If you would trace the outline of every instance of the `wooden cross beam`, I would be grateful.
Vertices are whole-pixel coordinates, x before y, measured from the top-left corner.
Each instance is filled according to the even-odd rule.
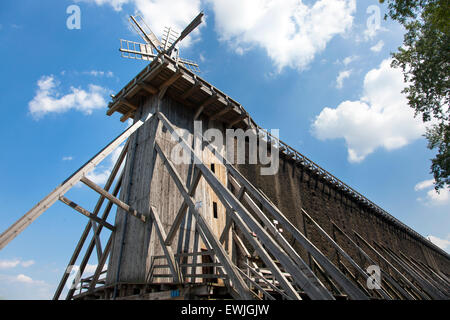
[[[162,113],[158,112],[158,117],[162,122],[166,128],[180,144],[194,159],[194,163],[202,172],[203,176],[209,184],[224,205],[229,209],[233,209],[239,211],[239,215],[233,214],[232,218],[242,231],[247,238],[258,251],[265,264],[270,266],[273,272],[285,289],[294,299],[301,299],[296,291],[282,273],[263,247],[251,234],[250,229],[258,235],[266,247],[270,247],[273,255],[280,261],[284,261],[285,264],[294,264],[291,260],[271,238],[268,234],[257,222],[239,202],[234,196],[217,178],[195,153],[182,137],[181,138],[175,130],[170,122]],[[241,217],[243,217],[247,220],[244,222]],[[232,212],[232,210],[227,210],[227,212]]]
[[[59,200],[75,210],[92,220],[97,223],[107,228],[112,231],[114,231],[115,227],[110,224],[106,221],[92,214],[92,213],[85,209],[80,206],[74,202],[63,196],[60,196]]]
[[[412,268],[392,251],[385,248],[374,241],[375,245],[382,250],[394,261],[408,274],[413,278],[415,282],[419,284],[422,289],[432,298],[438,300],[445,299],[445,296],[431,284],[427,280],[423,278]]]
[[[154,224],[156,232],[165,255],[167,260],[174,279],[175,283],[183,283],[183,277],[180,270],[179,266],[174,256],[173,250],[170,246],[165,244],[166,235],[165,231],[155,207],[151,205],[150,211],[150,215]]]
[[[331,277],[345,290],[352,299],[363,300],[367,300],[368,298],[359,288],[343,275],[338,268],[299,231],[279,210],[279,209],[264,197],[230,162],[218,152],[215,146],[202,136],[203,141],[205,141],[206,145],[216,157],[220,163],[224,164],[230,174],[235,177],[241,186],[245,186],[247,190],[274,218],[278,220],[285,230],[287,231],[320,263]],[[179,136],[179,141],[184,148],[195,156],[193,152],[184,140]],[[163,119],[163,123],[171,125],[170,122],[160,113],[158,113],[158,118]],[[227,191],[215,191],[217,195],[226,194]],[[234,203],[238,206],[242,206],[232,198],[230,203]],[[246,212],[245,207],[243,212]]]
[[[185,215],[188,208],[188,204],[184,200],[182,204],[180,207],[173,223],[167,235],[165,242],[166,245],[169,246],[172,244],[174,238],[180,227],[182,221]],[[195,170],[194,177],[191,184],[189,188],[189,192],[188,193],[190,197],[194,196],[195,192],[201,177],[201,173],[199,170]]]
[[[245,191],[245,186],[240,187],[237,181],[230,175],[230,182],[236,189],[240,189],[242,192],[242,196],[253,211],[259,217],[263,224],[293,260],[296,263],[297,269],[287,267],[287,270],[295,280],[300,287],[313,299],[334,300],[333,296],[314,274],[303,260],[285,238],[272,223],[258,206],[254,202]]]
[[[218,96],[216,92],[214,92],[213,95],[212,95],[205,100],[198,108],[194,116],[194,120],[197,120],[203,111],[205,107],[206,107],[218,99]]]
[[[138,120],[92,158],[83,166],[73,174],[54,190],[38,203],[29,211],[4,232],[0,236],[0,250],[4,247],[19,234],[52,205],[63,195],[77,183],[78,183],[85,174],[90,171],[110,154],[114,150],[121,144],[134,132],[147,121],[152,120],[152,114],[148,114],[143,118]]]
[[[203,235],[203,241],[211,245],[223,266],[227,274],[230,278],[240,295],[242,299],[252,299],[252,294],[241,277],[236,271],[228,255],[220,244],[218,240],[198,210],[196,209],[194,199],[189,194],[188,190],[183,183],[173,164],[167,159],[157,143],[155,143],[155,148],[169,172],[172,179],[175,183],[183,197],[192,211],[196,220],[197,225],[201,230],[200,234]]]
[[[194,78],[194,85],[185,92],[181,97],[182,99],[186,99],[191,96],[194,92],[196,90],[203,85],[201,83],[195,76]]]
[[[92,189],[111,201],[125,211],[141,221],[145,223],[146,221],[146,216],[139,212],[135,209],[130,206],[119,199],[110,194],[102,188],[86,177],[82,177],[84,178],[81,178],[81,183],[82,182]]]
[[[412,267],[413,267],[416,272],[427,280],[443,294],[446,295],[445,292],[449,290],[448,286],[446,287],[439,281],[435,278],[433,276],[430,272],[428,272],[419,265],[413,261],[400,251],[399,252],[400,256]]]
[[[369,278],[369,274],[365,271],[346,253],[328,234],[302,207],[301,212],[301,213],[310,220],[322,236],[340,253],[340,255],[346,259],[363,277],[364,280],[367,280]],[[382,296],[386,299],[389,300],[391,299],[389,295],[382,289],[380,287],[379,291]]]
[[[383,256],[374,248],[361,236],[355,231],[353,230],[354,233],[357,237],[359,239],[382,261],[390,267],[411,289],[423,299],[428,300],[430,300],[428,296],[426,295],[420,290],[407,278],[396,268]]]
[[[94,274],[92,278],[89,286],[88,291],[92,292],[95,288],[96,285],[103,270],[105,264],[110,252],[112,246],[112,242],[114,238],[112,233],[109,238],[106,246],[102,256],[99,260]]]
[[[375,265],[376,264],[374,260],[360,247],[340,228],[332,221],[331,222],[332,224],[335,229],[347,239],[349,243],[353,245],[371,265]],[[396,289],[396,290],[400,292],[403,297],[409,300],[415,300],[414,296],[409,293],[405,290],[386,272],[382,269],[381,270],[382,276],[390,282]]]
[[[127,153],[129,142],[127,141],[124,146],[105,184],[104,189],[108,191],[112,185]],[[83,232],[71,258],[66,269],[66,271],[69,267],[74,265],[88,236],[89,232],[91,228],[90,220]],[[56,290],[54,295],[53,300],[58,300],[64,286],[67,281],[69,274],[65,272]],[[95,206],[93,213],[94,215],[98,214],[106,197],[100,196]],[[123,171],[117,182],[112,194],[115,196],[117,195],[120,189],[122,181]],[[102,215],[102,219],[106,220],[112,207],[112,202],[109,201]],[[94,241],[92,240],[87,249],[85,256],[90,256],[94,246]],[[94,231],[94,235],[98,237],[101,231],[102,227],[102,225]],[[80,266],[80,270],[84,270],[83,262]],[[88,259],[86,259],[87,264]]]

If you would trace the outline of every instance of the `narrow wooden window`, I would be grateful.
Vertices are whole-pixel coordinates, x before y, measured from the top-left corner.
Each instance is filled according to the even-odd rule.
[[[215,172],[215,164],[213,163],[211,163],[211,170],[214,174]]]
[[[215,202],[213,202],[213,215],[216,220],[218,217],[217,207],[217,203]]]

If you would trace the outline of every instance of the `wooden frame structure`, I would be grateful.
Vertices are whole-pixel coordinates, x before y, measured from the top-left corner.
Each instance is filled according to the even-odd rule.
[[[308,160],[257,126],[240,105],[166,56],[160,56],[114,97],[107,114],[122,113],[121,122],[136,115],[139,94],[158,95],[157,111],[139,119],[35,206],[0,236],[0,249],[4,247],[54,203],[59,200],[90,219],[89,220],[68,264],[68,270],[79,260],[83,247],[88,243],[78,270],[80,279],[95,248],[98,262],[94,275],[81,281],[80,292],[76,294],[77,286],[72,285],[65,299],[167,298],[168,292],[178,290],[178,294],[170,294],[171,298],[180,297],[179,292],[208,296],[212,294],[210,280],[202,289],[193,279],[223,279],[226,294],[236,299],[287,299],[292,300],[309,299],[332,300],[339,298],[362,300],[375,299],[448,299],[450,295],[450,282],[446,276],[433,268],[401,253],[397,254],[379,244],[373,243],[383,252],[384,256],[355,231],[353,239],[332,222],[333,234],[329,234],[303,209],[298,213],[311,223],[318,235],[327,241],[336,253],[337,263],[315,246],[306,226],[302,232],[257,188],[242,175],[227,158],[221,155],[210,142],[206,142],[203,147],[208,149],[227,170],[229,185],[224,185],[184,139],[179,135],[158,104],[166,94],[178,101],[189,98],[196,101],[198,107],[194,119],[205,113],[212,118],[220,117],[231,127],[251,127],[264,134],[267,140],[276,144],[282,152],[303,163]],[[118,198],[123,179],[123,173],[118,173],[128,151],[128,138],[144,124],[155,120],[176,139],[178,144],[191,156],[194,177],[190,186],[183,182],[176,167],[156,140],[152,147],[156,156],[160,158],[183,199],[176,216],[168,231],[161,222],[162,212],[151,206],[148,212],[140,212]],[[107,219],[114,204],[149,228],[154,228],[164,255],[151,257],[165,260],[166,264],[155,265],[146,283],[116,283],[106,287],[101,276],[111,251],[112,240],[118,231]],[[226,224],[220,235],[215,234],[198,209],[193,196],[201,178],[205,181],[226,209]],[[196,230],[207,248],[204,252],[175,253],[172,244],[188,209],[194,214]],[[126,143],[104,187],[100,187],[85,176],[123,142]],[[92,213],[65,197],[65,193],[79,181],[100,195]],[[378,290],[369,290],[365,285],[370,276],[361,261],[371,264],[387,265],[382,270],[383,279]],[[352,256],[339,244],[335,231],[344,237],[345,243],[356,247],[361,256]],[[65,272],[55,292],[54,299],[59,299],[70,275]],[[311,170],[316,170],[331,182],[342,183],[322,169],[318,170],[316,165],[310,164]],[[234,248],[238,248],[240,259],[230,252],[226,240],[231,235]],[[160,285],[151,281],[158,276],[173,279],[169,284]],[[107,244],[102,248],[100,235],[104,228],[110,232]],[[358,245],[361,240],[374,256],[370,256]],[[304,260],[296,246],[307,252],[308,262]],[[198,267],[213,270],[209,273],[196,273]],[[197,262],[200,256],[209,256],[209,262]],[[167,268],[171,273],[159,274],[155,270]],[[106,199],[106,205],[101,215],[99,213]],[[186,257],[193,257],[193,262],[186,262]],[[92,238],[87,241],[92,229]],[[214,292],[225,292],[220,288]]]

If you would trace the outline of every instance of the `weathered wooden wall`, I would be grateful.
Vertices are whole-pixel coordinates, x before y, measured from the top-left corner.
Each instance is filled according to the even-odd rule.
[[[151,121],[142,126],[130,139],[130,145],[126,161],[123,186],[119,198],[148,217],[150,206],[154,206],[167,233],[182,203],[182,197],[160,158],[153,149],[155,139],[167,157],[171,160],[171,154],[176,144],[168,131],[163,129],[162,123]],[[164,254],[157,236],[151,223],[144,224],[140,221],[129,216],[125,222],[125,212],[118,208],[115,223],[117,228],[109,261],[107,280],[107,284],[116,283],[119,257],[122,249],[119,282],[141,283],[146,281],[152,262],[152,257]],[[202,203],[201,212],[218,237],[225,225],[225,209],[202,177],[194,197],[196,201]],[[161,102],[160,108],[178,130],[185,130],[184,139],[192,144],[194,125],[194,110],[186,108],[169,98],[164,98]],[[197,252],[205,248],[195,229],[195,222],[192,214],[189,210],[181,226],[181,230],[174,240],[172,248],[175,253]],[[149,113],[154,113],[156,109],[157,96],[153,96],[142,101],[142,105],[136,113],[136,118]],[[177,164],[176,167],[182,179],[189,185],[193,176],[192,166],[188,164]],[[215,173],[223,183],[227,184],[227,179],[224,166],[215,162]],[[210,127],[221,128],[222,124],[215,121],[208,121],[204,119],[202,126],[204,131]],[[204,162],[210,165],[215,160],[209,150],[204,150],[202,154]],[[217,202],[217,218],[213,218],[213,202]],[[169,274],[169,269],[158,269],[155,273]],[[154,264],[167,264],[167,260],[156,260]],[[155,280],[162,282],[172,280],[168,278],[159,278]],[[124,227],[125,233],[123,244],[121,243]],[[192,263],[191,257],[186,263]],[[196,262],[201,262],[200,256]],[[196,272],[202,272],[200,268]]]
[[[444,274],[450,275],[450,262],[448,257],[424,244],[407,233],[383,219],[375,211],[363,206],[341,192],[316,175],[292,160],[281,157],[279,172],[274,176],[260,176],[260,166],[250,165],[237,165],[240,172],[257,187],[261,189],[301,232],[305,232],[304,222],[300,213],[303,207],[308,213],[329,235],[333,235],[332,220],[368,253],[372,256],[372,252],[365,247],[363,243],[356,241],[353,230],[357,232],[373,245],[372,240],[386,246],[396,252],[400,251],[442,271]],[[306,219],[306,231],[308,236],[319,249],[325,254],[337,265],[338,257],[334,249],[329,244]],[[367,266],[366,262],[354,247],[348,244],[340,234],[335,232],[337,241],[345,251],[351,255],[360,266]],[[296,246],[304,260],[309,261],[305,250],[298,246]],[[349,269],[355,273],[354,267]],[[381,269],[387,266],[380,265]]]
[[[292,160],[281,157],[279,172],[274,176],[260,176],[260,165],[236,165],[248,180],[263,191],[294,224],[312,240],[315,245],[338,266],[338,257],[335,251],[308,222],[305,227],[300,211],[303,207],[328,234],[333,235],[331,220],[354,239],[353,230],[358,231],[368,242],[376,241],[396,251],[400,251],[440,270],[446,274],[450,274],[448,257],[421,242],[384,219],[372,209],[363,206],[354,199],[346,195],[316,175]],[[131,138],[125,169],[125,176],[120,198],[148,217],[150,205],[156,207],[166,232],[169,230],[182,202],[182,198],[160,158],[153,149],[155,139],[169,158],[176,143],[171,138],[169,132],[162,128],[162,124],[154,121],[145,124]],[[132,217],[128,217],[125,227],[125,213],[118,208],[115,224],[117,228],[108,267],[107,284],[116,283],[119,256],[122,249],[119,282],[146,282],[152,262],[152,257],[163,254],[159,241],[150,223],[145,225]],[[201,212],[218,237],[225,225],[225,210],[217,197],[207,185],[205,181],[201,179],[194,198],[202,203]],[[192,144],[195,110],[184,106],[169,97],[165,97],[161,103],[161,109],[176,128],[186,130],[185,139]],[[175,253],[188,252],[197,252],[205,248],[195,230],[193,214],[189,211],[182,224],[180,235],[175,238],[172,248]],[[208,165],[215,162],[215,173],[223,183],[227,184],[226,170],[207,149],[202,152],[203,161]],[[336,232],[337,241],[354,260],[364,268],[367,264],[355,248],[345,242],[340,235]],[[141,106],[135,114],[136,119],[150,112],[155,113],[157,97],[151,96],[141,102]],[[176,167],[184,181],[189,185],[193,175],[192,166],[179,163]],[[225,135],[225,126],[219,121],[209,121],[205,116],[203,120],[203,132],[209,128],[217,128]],[[304,260],[310,261],[306,251],[299,246],[295,245]],[[213,202],[217,203],[218,218],[213,217]],[[166,260],[160,260],[155,264],[167,264]],[[124,227],[125,231],[124,243],[121,243]],[[352,267],[347,265],[351,272],[357,273]],[[169,278],[160,278],[159,281],[169,281]],[[222,154],[226,153],[223,147]]]

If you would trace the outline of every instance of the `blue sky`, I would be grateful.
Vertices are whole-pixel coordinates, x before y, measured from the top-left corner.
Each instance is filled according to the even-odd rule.
[[[422,124],[416,120],[399,92],[403,86],[400,72],[389,68],[390,53],[402,44],[403,30],[397,23],[382,20],[376,25],[377,10],[368,7],[376,4],[382,17],[386,9],[375,1],[333,0],[329,1],[247,1],[199,0],[191,1],[129,0],[37,1],[22,0],[0,2],[0,79],[2,120],[0,150],[0,232],[8,227],[126,127],[117,116],[107,117],[105,113],[110,94],[117,92],[144,67],[146,63],[121,58],[118,50],[120,38],[141,41],[128,26],[127,17],[138,9],[158,36],[166,24],[182,29],[202,8],[206,16],[205,23],[182,43],[181,56],[199,62],[202,77],[242,104],[260,126],[270,129],[280,129],[280,138],[304,154],[408,225],[448,251],[450,244],[450,197],[447,189],[438,195],[432,190],[429,160],[434,154],[426,148]],[[86,223],[86,218],[57,202],[25,231],[0,252],[0,299],[50,299]],[[96,195],[84,187],[76,187],[66,195],[88,209],[92,208]],[[75,3],[81,10],[81,29],[68,29],[66,9]],[[113,161],[109,158],[90,175],[100,183]]]

